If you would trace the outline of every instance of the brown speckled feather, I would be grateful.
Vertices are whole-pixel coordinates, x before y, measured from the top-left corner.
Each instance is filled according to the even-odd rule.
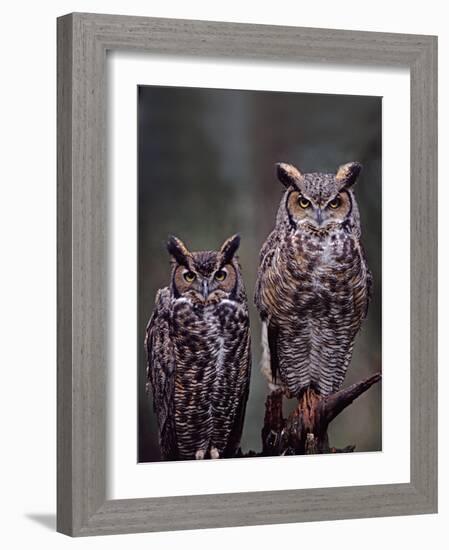
[[[177,459],[177,445],[174,418],[174,401],[175,389],[174,384],[175,362],[173,344],[170,336],[171,328],[171,317],[170,310],[171,302],[168,289],[164,288],[157,293],[155,308],[146,329],[145,346],[147,354],[147,391],[152,390],[153,396],[153,410],[157,414],[161,455],[167,460]]]
[[[372,284],[372,280],[360,239],[360,221],[354,194],[350,187],[354,181],[338,180],[336,176],[325,174],[301,174],[291,170],[282,181],[287,188],[282,198],[277,217],[275,230],[268,237],[261,250],[255,302],[267,330],[267,340],[272,383],[279,383],[293,395],[299,395],[306,387],[313,386],[320,394],[327,395],[335,391],[341,386],[351,359],[355,338],[367,313]],[[354,176],[350,164],[342,172],[342,179]],[[337,214],[328,205],[331,200],[336,204]],[[296,180],[289,179],[292,172]],[[297,206],[300,200],[304,207]]]
[[[192,253],[186,261],[181,257],[177,258],[182,262],[173,264],[172,285],[159,291],[154,312],[147,329],[148,380],[153,393],[154,408],[158,419],[161,453],[164,459],[182,459],[230,457],[234,456],[239,447],[249,387],[251,361],[250,348],[249,319],[245,294],[237,260],[233,258],[235,243],[230,242],[222,250],[222,254],[211,252]],[[179,280],[178,269],[185,264],[181,272],[191,269],[197,274],[198,286],[181,283],[182,288],[176,285]],[[214,274],[221,269],[227,269],[229,283],[213,282]],[[198,293],[202,288],[207,279],[210,293],[206,301]],[[220,267],[226,261],[228,268]]]

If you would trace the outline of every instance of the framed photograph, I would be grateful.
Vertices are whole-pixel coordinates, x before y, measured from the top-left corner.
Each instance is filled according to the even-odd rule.
[[[58,531],[73,536],[218,527],[428,513],[437,511],[437,37],[73,13],[58,21]]]

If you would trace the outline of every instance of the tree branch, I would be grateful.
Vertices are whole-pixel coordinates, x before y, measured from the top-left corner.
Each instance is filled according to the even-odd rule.
[[[281,454],[283,428],[285,424],[285,419],[283,418],[282,409],[283,398],[282,391],[277,390],[267,396],[265,407],[264,425],[262,429],[262,454],[265,456],[276,456]]]
[[[369,389],[374,384],[381,380],[381,373],[377,373],[370,377],[341,390],[325,398],[324,403],[325,416],[328,424],[357,398]]]
[[[327,430],[330,422],[356,399],[370,388],[374,384],[381,380],[381,374],[378,373],[326,397],[322,397],[311,388],[307,388],[299,397],[297,406],[288,419],[283,418],[282,407],[283,394],[279,391],[273,392],[266,397],[264,424],[262,431],[262,456],[275,456],[289,454],[308,454],[350,452],[354,451],[355,445],[349,445],[340,450],[329,446]]]

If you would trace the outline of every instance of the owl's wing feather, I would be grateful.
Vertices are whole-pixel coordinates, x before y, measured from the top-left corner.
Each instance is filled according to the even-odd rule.
[[[271,317],[272,312],[272,304],[267,297],[266,290],[272,287],[274,277],[273,266],[274,253],[278,245],[278,236],[276,231],[273,231],[267,238],[260,251],[260,264],[259,268],[255,294],[255,304],[261,316],[262,320],[266,322],[267,332],[267,337],[270,361],[270,369],[273,382],[276,382],[279,369],[278,344],[279,332],[278,328]]]
[[[173,460],[177,458],[177,445],[174,415],[175,360],[173,346],[170,340],[169,321],[169,292],[166,288],[159,291],[156,298],[156,306],[148,324],[146,330],[145,344],[147,355],[147,391],[151,387],[153,398],[153,406],[158,422],[160,447],[163,460]]]
[[[259,267],[254,298],[255,304],[261,316],[262,320],[266,319],[270,313],[269,306],[264,298],[263,290],[267,285],[270,272],[272,268],[272,262],[275,249],[276,249],[278,236],[276,231],[272,231],[262,246],[259,257]]]
[[[369,306],[373,296],[373,278],[371,270],[369,268],[365,249],[362,243],[359,241],[359,246],[361,261],[364,267],[366,274],[366,278],[365,283],[366,287],[366,305],[363,318],[366,318],[368,311]]]
[[[243,428],[247,402],[249,394],[249,390],[251,370],[251,341],[249,329],[249,319],[245,330],[242,331],[242,344],[241,348],[242,352],[237,359],[239,364],[238,367],[241,374],[242,381],[241,386],[241,393],[237,407],[234,421],[226,448],[224,455],[226,457],[233,457],[238,450],[240,443]]]
[[[270,321],[267,326],[268,343],[270,355],[270,365],[273,382],[277,383],[276,382],[279,369],[278,344],[279,330],[277,326],[271,321]]]

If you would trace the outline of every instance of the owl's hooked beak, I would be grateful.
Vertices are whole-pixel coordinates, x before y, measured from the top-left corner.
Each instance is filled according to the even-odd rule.
[[[208,281],[204,279],[202,282],[202,295],[204,299],[204,301],[206,301],[209,295],[209,286]]]
[[[319,208],[317,208],[315,214],[316,212],[316,221],[318,226],[320,226],[321,225],[323,221],[322,210]]]

